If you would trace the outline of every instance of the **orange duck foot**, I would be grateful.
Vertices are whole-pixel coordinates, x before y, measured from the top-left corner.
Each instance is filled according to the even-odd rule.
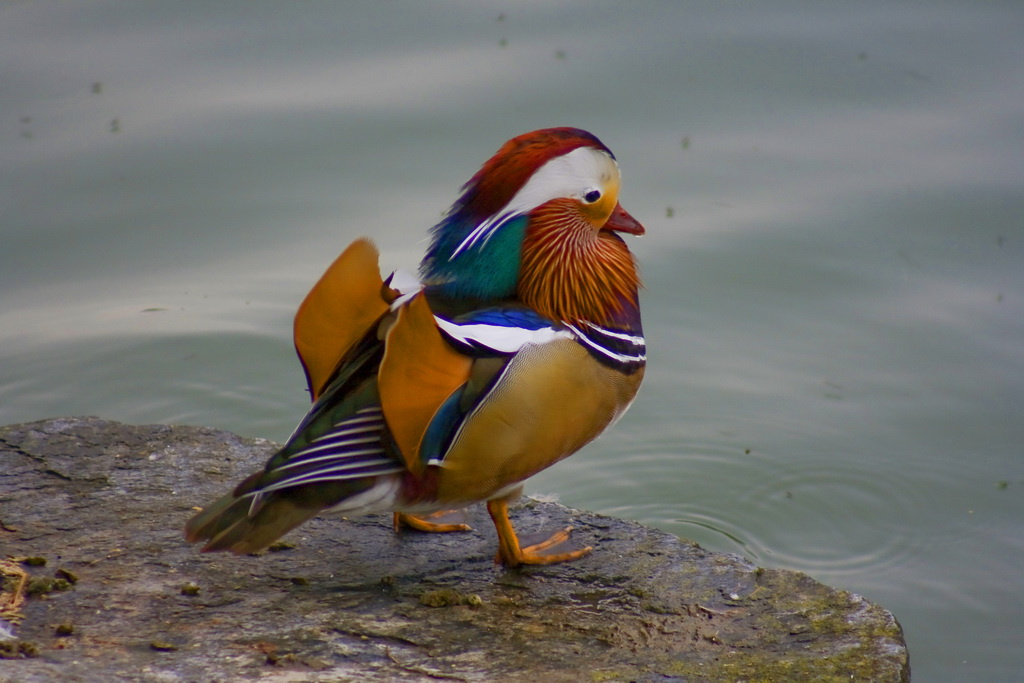
[[[471,526],[465,523],[454,521],[466,518],[463,510],[441,510],[428,514],[419,516],[398,512],[394,513],[393,521],[395,532],[399,531],[402,525],[424,532],[440,533],[471,530]]]
[[[559,551],[569,540],[572,527],[567,527],[554,533],[546,540],[524,547],[520,547],[519,541],[508,517],[507,501],[502,500],[487,502],[488,511],[496,527],[499,543],[499,548],[494,562],[511,567],[527,564],[549,564],[574,560],[584,556],[593,550],[590,546],[574,550]]]

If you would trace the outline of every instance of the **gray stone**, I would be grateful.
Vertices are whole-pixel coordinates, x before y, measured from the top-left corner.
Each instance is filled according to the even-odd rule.
[[[575,562],[510,571],[494,564],[494,530],[480,505],[469,510],[474,531],[448,534],[394,533],[388,516],[349,520],[320,518],[290,533],[276,549],[256,556],[201,554],[182,540],[182,526],[197,505],[202,505],[263,464],[274,444],[208,428],[128,425],[92,418],[62,418],[0,428],[0,558],[29,576],[30,595],[5,626],[18,636],[0,642],[0,681],[144,680],[149,681],[271,680],[292,681],[486,681],[909,680],[909,662],[901,628],[891,613],[855,594],[827,587],[798,572],[758,568],[739,556],[714,552],[638,524],[530,500],[513,509],[513,521],[524,535],[572,524],[575,542],[596,548],[589,556]],[[4,597],[10,598],[19,580],[7,571]]]

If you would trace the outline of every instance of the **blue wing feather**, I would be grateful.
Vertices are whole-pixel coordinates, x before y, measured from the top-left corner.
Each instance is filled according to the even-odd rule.
[[[529,330],[536,330],[553,327],[555,323],[532,309],[524,307],[494,307],[472,311],[452,318],[452,322],[463,324],[482,324],[506,327],[516,327]]]
[[[467,385],[463,385],[447,399],[438,410],[428,427],[424,435],[420,450],[420,457],[426,464],[433,465],[439,464],[448,448],[451,439],[466,416],[467,410],[463,400]]]

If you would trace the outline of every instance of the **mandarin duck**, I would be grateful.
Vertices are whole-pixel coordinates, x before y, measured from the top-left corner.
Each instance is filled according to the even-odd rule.
[[[519,497],[526,479],[577,451],[618,419],[631,405],[643,377],[646,358],[638,302],[639,281],[635,260],[619,233],[643,234],[645,228],[619,205],[620,170],[610,150],[589,132],[572,128],[550,128],[521,135],[505,143],[466,184],[446,216],[435,227],[417,278],[400,270],[382,280],[375,246],[359,238],[339,256],[305,298],[294,320],[294,340],[314,403],[284,446],[258,471],[193,517],[185,526],[188,541],[205,541],[204,551],[256,552],[315,515],[393,512],[396,520],[424,530],[445,531],[469,527],[435,521],[432,516],[484,501],[495,526],[499,544],[496,561],[511,566],[572,560],[592,549],[565,550],[570,529],[559,530],[547,540],[522,548],[508,516],[508,503]]]

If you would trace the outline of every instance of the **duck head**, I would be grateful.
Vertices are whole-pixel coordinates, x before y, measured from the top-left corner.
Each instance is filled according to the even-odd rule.
[[[504,299],[519,296],[529,305],[534,305],[530,295],[560,279],[559,273],[543,271],[586,268],[588,260],[608,258],[608,247],[622,242],[615,233],[644,234],[644,227],[620,206],[618,199],[621,180],[619,167],[612,152],[593,134],[576,128],[548,128],[520,135],[506,142],[461,189],[461,194],[443,220],[432,229],[432,241],[420,268],[424,284],[446,297],[478,299]],[[632,259],[624,245],[611,250],[626,253],[628,269],[633,268]],[[558,312],[541,310],[548,315]]]

